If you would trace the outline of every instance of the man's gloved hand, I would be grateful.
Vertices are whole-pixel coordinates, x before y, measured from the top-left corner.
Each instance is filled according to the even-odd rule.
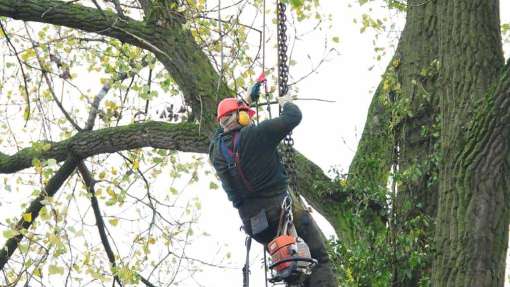
[[[286,103],[291,102],[297,98],[297,97],[293,95],[288,94],[282,97],[278,97],[278,101],[280,106],[283,107]]]
[[[249,96],[250,96],[251,102],[255,102],[259,99],[260,95],[261,82],[256,82],[251,88]]]

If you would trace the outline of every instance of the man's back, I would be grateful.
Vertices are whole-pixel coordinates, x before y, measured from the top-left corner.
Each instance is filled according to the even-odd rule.
[[[301,121],[302,116],[298,106],[288,102],[283,108],[280,117],[262,122],[256,126],[250,126],[224,133],[221,129],[217,133],[211,144],[209,155],[223,186],[234,206],[238,207],[244,198],[272,197],[286,192],[288,180],[277,152],[278,143]],[[225,151],[233,151],[238,150],[240,167],[233,167]],[[232,167],[235,173],[241,172],[247,181],[233,179],[230,175]],[[234,145],[234,136],[238,132],[238,144]]]

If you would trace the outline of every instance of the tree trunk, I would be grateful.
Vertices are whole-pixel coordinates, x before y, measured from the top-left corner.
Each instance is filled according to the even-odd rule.
[[[509,71],[508,67],[501,73],[504,62],[501,42],[499,16],[499,0],[480,1],[438,1],[440,47],[439,51],[441,67],[440,73],[441,87],[441,139],[442,165],[440,170],[439,203],[435,240],[437,253],[433,265],[433,286],[504,286],[505,259],[508,242],[509,204],[508,197],[509,179],[508,158],[510,139],[509,115],[510,115]]]

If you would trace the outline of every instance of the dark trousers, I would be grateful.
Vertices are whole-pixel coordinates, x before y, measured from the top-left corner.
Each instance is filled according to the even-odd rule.
[[[307,210],[294,210],[294,224],[298,234],[309,246],[312,257],[318,260],[318,264],[313,269],[311,274],[304,283],[304,287],[337,287],[336,277],[333,272],[327,252],[326,244],[324,236]],[[277,231],[283,198],[283,196],[272,198],[267,198],[247,200],[239,207],[239,211],[243,224],[246,233],[258,242],[267,246],[268,243],[275,238]],[[263,209],[265,210],[269,227],[257,234],[252,234],[250,218],[258,214]]]

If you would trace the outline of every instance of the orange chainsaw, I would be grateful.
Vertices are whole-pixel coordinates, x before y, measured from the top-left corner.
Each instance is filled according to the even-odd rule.
[[[267,248],[271,257],[271,263],[270,267],[273,277],[269,281],[272,283],[284,281],[288,284],[298,284],[304,281],[305,277],[310,275],[313,267],[317,264],[317,260],[312,259],[308,245],[297,235],[293,222],[292,209],[292,200],[287,195],[282,204],[282,212],[280,216],[280,220],[276,238],[269,243]]]

